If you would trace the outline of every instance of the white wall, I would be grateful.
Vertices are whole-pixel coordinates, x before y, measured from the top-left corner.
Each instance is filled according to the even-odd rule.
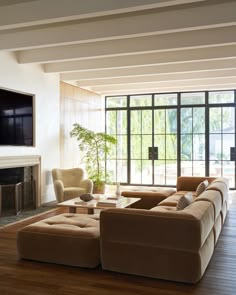
[[[35,95],[35,105],[36,147],[26,147],[0,146],[0,156],[25,155],[41,155],[41,167],[42,171],[41,180],[41,203],[49,202],[55,199],[51,176],[51,170],[55,167],[59,167],[60,163],[59,147],[60,119],[60,93],[59,74],[45,74],[40,66],[36,65],[22,65],[18,64],[15,55],[11,53],[0,52],[0,87],[28,93]]]

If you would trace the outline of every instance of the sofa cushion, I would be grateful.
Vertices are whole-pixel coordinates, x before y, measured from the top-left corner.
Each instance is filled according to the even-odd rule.
[[[207,190],[211,190],[220,192],[222,200],[222,206],[223,204],[228,198],[228,185],[227,180],[225,181],[224,182],[222,178],[218,178],[220,179],[217,179],[210,184],[207,188]]]
[[[206,190],[205,192],[200,195],[200,196],[195,199],[195,202],[200,201],[207,201],[212,203],[214,208],[214,216],[215,220],[216,220],[220,213],[222,207],[221,200],[221,196],[219,192],[218,191],[210,190]]]
[[[208,180],[205,180],[199,184],[196,190],[195,198],[196,197],[197,197],[204,192],[209,184]]]
[[[186,194],[180,198],[177,204],[176,209],[178,210],[182,210],[188,206],[189,205],[190,205],[193,200],[193,197],[192,192],[191,194],[190,192]]]
[[[188,192],[184,192],[180,194],[177,194],[177,193],[165,199],[158,204],[158,206],[169,206],[176,207],[178,202],[181,197],[185,195],[185,193],[186,193]]]
[[[205,180],[208,180],[209,184],[210,183],[217,178],[211,177],[203,177],[185,176],[181,176],[177,178],[177,188],[176,186],[177,191],[196,191],[197,188],[200,183]]]

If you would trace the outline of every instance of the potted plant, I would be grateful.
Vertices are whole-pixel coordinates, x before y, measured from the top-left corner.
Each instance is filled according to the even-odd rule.
[[[106,171],[105,167],[105,163],[106,155],[110,152],[112,145],[116,144],[116,138],[103,132],[95,132],[83,127],[79,124],[75,123],[71,132],[70,131],[70,136],[76,138],[79,144],[78,147],[83,153],[83,159],[88,176],[94,183],[94,188],[93,193],[104,193],[105,188],[105,184],[109,177],[109,175]]]

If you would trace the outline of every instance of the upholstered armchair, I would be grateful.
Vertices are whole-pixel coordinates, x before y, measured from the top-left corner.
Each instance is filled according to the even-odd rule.
[[[84,179],[84,170],[80,168],[75,168],[71,169],[53,169],[52,171],[52,175],[54,184],[54,188],[56,196],[58,202],[62,202],[73,198],[78,197],[82,194],[87,193],[92,193],[93,187],[93,182],[89,179]]]

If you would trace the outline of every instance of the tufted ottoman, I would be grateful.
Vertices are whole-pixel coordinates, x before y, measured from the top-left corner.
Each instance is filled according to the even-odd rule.
[[[18,231],[17,238],[17,244],[19,256],[21,258],[61,264],[75,266],[92,268],[98,266],[100,262],[99,220],[93,215],[90,216],[82,214],[61,214],[35,223],[27,226]]]

